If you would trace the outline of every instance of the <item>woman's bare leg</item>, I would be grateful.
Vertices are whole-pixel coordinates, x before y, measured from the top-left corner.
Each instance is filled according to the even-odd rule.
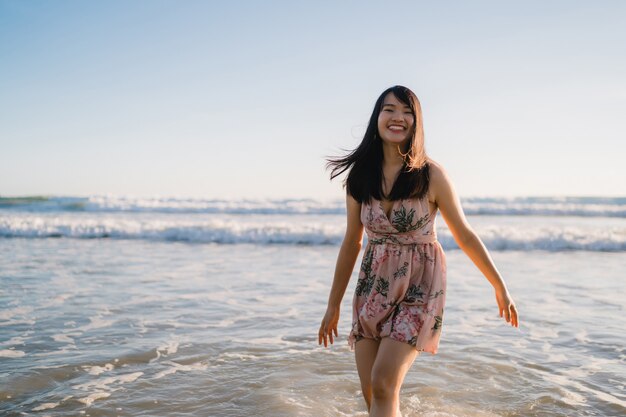
[[[369,412],[372,400],[372,390],[371,379],[372,369],[379,347],[380,341],[372,339],[364,338],[355,343],[355,356],[357,368],[361,384],[362,392]]]
[[[399,406],[399,392],[404,379],[407,373],[419,352],[414,347],[407,343],[399,342],[386,337],[381,340],[372,369],[371,377],[372,397],[372,402],[369,417],[400,417]]]

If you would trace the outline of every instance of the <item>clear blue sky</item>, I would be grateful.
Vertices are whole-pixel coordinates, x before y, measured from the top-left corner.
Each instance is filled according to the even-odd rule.
[[[238,198],[281,197],[343,198],[340,178],[330,183],[323,158],[357,146],[378,94],[393,83],[413,88],[423,105],[427,152],[448,170],[461,197],[536,195],[626,195],[626,53],[626,1],[490,1],[320,2],[108,1],[104,2],[0,0],[0,195],[62,195],[117,194]]]

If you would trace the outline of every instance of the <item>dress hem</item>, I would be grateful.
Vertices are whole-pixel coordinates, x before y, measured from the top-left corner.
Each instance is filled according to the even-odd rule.
[[[390,336],[386,336],[375,338],[360,336],[359,340],[348,340],[348,344],[350,348],[350,352],[355,350],[355,346],[357,342],[363,339],[378,340],[380,341],[384,338],[389,338],[399,342],[408,344],[416,349],[420,353],[430,353],[431,355],[435,355],[438,353],[438,349],[433,349],[427,350],[421,347],[414,346],[408,342],[395,339]]]

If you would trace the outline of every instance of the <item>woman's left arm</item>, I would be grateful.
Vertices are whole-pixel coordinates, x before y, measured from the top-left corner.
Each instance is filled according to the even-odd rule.
[[[430,173],[430,182],[431,192],[446,223],[459,247],[463,250],[484,275],[494,288],[500,316],[505,318],[513,327],[519,327],[517,309],[504,281],[490,256],[488,251],[478,236],[467,222],[453,184],[445,169],[439,164],[431,162]]]

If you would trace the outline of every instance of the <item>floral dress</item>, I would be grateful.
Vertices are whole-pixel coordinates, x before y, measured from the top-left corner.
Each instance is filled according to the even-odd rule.
[[[361,207],[361,219],[368,237],[353,299],[352,328],[347,340],[352,351],[356,342],[364,338],[379,339],[386,337],[413,345],[417,350],[436,354],[442,328],[446,286],[446,262],[443,250],[436,237],[435,224],[437,210],[431,213],[426,195],[419,199],[406,199],[393,202],[391,218],[386,217],[381,201],[373,199],[371,203],[364,202]]]

